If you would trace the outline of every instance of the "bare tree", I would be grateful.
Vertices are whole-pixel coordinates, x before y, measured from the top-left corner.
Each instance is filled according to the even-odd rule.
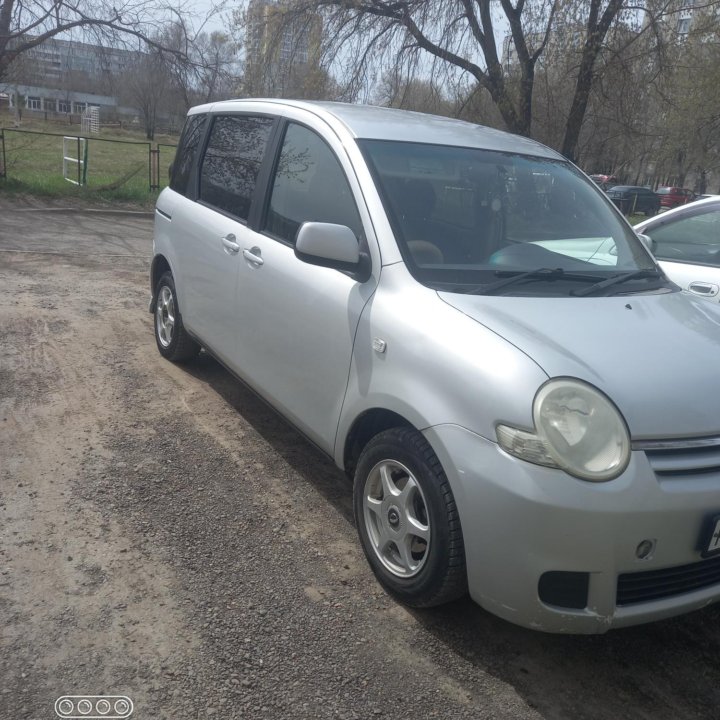
[[[444,93],[444,88],[438,86],[430,80],[422,80],[396,70],[386,73],[383,77],[374,99],[377,104],[439,115],[454,116],[456,108],[453,99]]]
[[[135,63],[129,68],[123,79],[124,92],[131,104],[138,109],[141,115],[147,140],[153,140],[155,135],[159,112],[165,102],[170,82],[170,76],[167,65],[161,52],[155,49],[149,52],[137,53]]]
[[[655,27],[659,19],[678,12],[681,4],[672,0],[648,0],[643,3],[624,0],[288,0],[298,17],[317,10],[323,13],[329,54],[336,64],[347,69],[344,78],[350,97],[357,97],[366,87],[374,85],[392,68],[416,69],[416,77],[446,88],[447,93],[466,98],[458,103],[458,111],[466,116],[469,108],[480,108],[489,99],[508,131],[533,136],[533,105],[536,93],[536,79],[544,57],[552,50],[554,55],[565,53],[571,57],[561,84],[568,89],[556,95],[560,104],[553,108],[555,124],[563,129],[554,143],[569,158],[577,160],[582,129],[593,91],[606,67],[605,56],[619,33],[629,45]],[[717,0],[705,0],[711,6]]]
[[[238,58],[241,44],[229,34],[217,31],[193,33],[181,17],[177,17],[163,29],[159,42],[163,47],[174,50],[174,53],[165,53],[165,59],[171,78],[171,92],[178,100],[183,112],[187,111],[191,106],[229,96],[236,91],[240,76]]]
[[[720,15],[708,8],[695,8],[691,29],[683,37],[682,41],[671,44],[666,49],[666,67],[656,90],[662,101],[663,136],[658,144],[656,155],[663,183],[686,186],[688,174],[695,175],[695,189],[702,194],[706,191],[709,178],[720,183],[720,97],[717,90],[720,79]]]
[[[239,49],[239,43],[233,40],[229,34],[216,31],[209,33],[202,33],[195,39],[193,55],[196,57],[195,62],[198,72],[197,86],[202,102],[209,102],[228,95],[237,81],[237,56]]]
[[[580,133],[577,138],[573,159],[591,172],[614,174],[621,171],[620,165],[636,160],[636,154],[654,141],[655,123],[659,115],[651,111],[655,106],[650,90],[657,75],[653,40],[648,33],[620,23],[608,36],[597,59]],[[537,69],[533,114],[533,137],[552,147],[561,148],[568,132],[568,117],[576,94],[578,70],[585,50],[578,23],[570,23],[557,29]]]
[[[487,92],[497,107],[505,124],[511,131],[527,135],[531,132],[533,87],[535,67],[546,46],[560,0],[550,2],[518,0],[515,6],[508,0],[444,0],[299,0],[294,5],[299,13],[320,9],[324,11],[327,36],[331,38],[336,57],[343,57],[351,70],[348,84],[358,87],[376,72],[378,63],[384,61],[388,68],[401,64],[432,65],[431,72],[437,76],[466,75]],[[498,7],[508,27],[521,80],[516,87],[509,87],[503,61],[503,43],[498,44]]]
[[[573,160],[577,160],[577,149],[581,130],[587,109],[590,95],[596,75],[595,67],[609,31],[627,0],[590,0],[588,10],[580,63],[577,73],[574,92],[565,127],[565,133],[561,148],[563,154]]]

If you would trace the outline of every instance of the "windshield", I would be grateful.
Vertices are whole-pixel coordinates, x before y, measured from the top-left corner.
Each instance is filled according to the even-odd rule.
[[[453,291],[482,293],[485,286],[499,287],[497,279],[523,274],[516,283],[502,283],[503,294],[567,294],[581,283],[591,283],[643,269],[653,270],[657,267],[627,224],[614,211],[602,192],[567,161],[467,148],[391,141],[366,140],[359,142],[374,175],[403,256],[412,274],[427,286]],[[658,277],[651,283],[641,274],[622,287],[622,292],[658,290]]]

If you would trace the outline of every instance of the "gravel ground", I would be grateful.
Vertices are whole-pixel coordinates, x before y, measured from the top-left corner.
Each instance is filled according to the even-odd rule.
[[[193,365],[179,368],[161,359],[154,346],[146,280],[151,244],[150,216],[47,210],[32,201],[0,199],[0,633],[0,720],[52,718],[55,698],[72,694],[125,694],[135,701],[133,719],[262,718],[393,718],[397,720],[435,718],[720,719],[720,611],[717,606],[679,619],[595,637],[550,636],[523,630],[490,616],[467,599],[433,611],[407,611],[378,587],[362,556],[352,519],[350,486],[340,471],[205,354]]]

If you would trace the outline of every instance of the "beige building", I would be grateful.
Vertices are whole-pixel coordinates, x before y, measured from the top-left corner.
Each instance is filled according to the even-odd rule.
[[[250,95],[285,96],[308,96],[307,87],[308,82],[312,83],[314,73],[318,70],[322,36],[322,21],[319,14],[299,11],[291,0],[250,0],[246,14],[246,39],[245,78],[246,93]]]

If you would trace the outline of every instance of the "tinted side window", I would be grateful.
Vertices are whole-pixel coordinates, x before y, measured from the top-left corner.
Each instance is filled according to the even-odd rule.
[[[334,223],[349,226],[359,239],[363,237],[361,221],[349,185],[339,162],[330,148],[317,134],[300,125],[290,124],[287,129],[273,183],[265,230],[293,244],[300,225],[306,221]]]
[[[169,186],[178,193],[185,194],[188,186],[192,164],[204,131],[206,115],[191,115],[186,121],[173,165],[173,171]]]
[[[272,118],[241,116],[221,116],[215,118],[202,164],[200,179],[200,199],[217,208],[243,219],[247,219],[260,167],[265,151],[273,122]]]
[[[720,209],[681,218],[674,221],[669,221],[656,228],[645,230],[655,243],[653,252],[658,259],[679,262],[691,262],[720,267]]]

